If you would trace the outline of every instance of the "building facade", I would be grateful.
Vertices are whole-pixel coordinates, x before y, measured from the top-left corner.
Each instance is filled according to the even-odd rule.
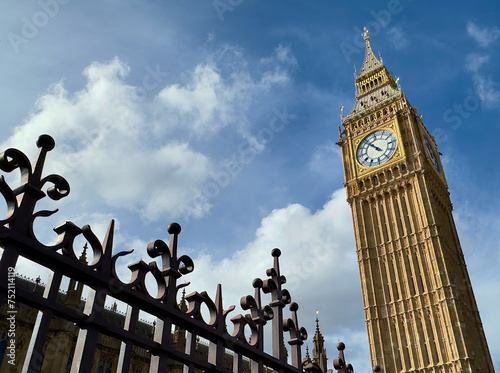
[[[8,306],[6,302],[0,308],[0,373],[21,373],[23,369],[23,364],[36,321],[38,310],[21,303],[17,303],[16,317],[17,323],[16,327],[15,364],[9,364],[9,335]],[[44,354],[40,359],[39,373],[70,373],[72,358],[74,354],[78,335],[78,328],[69,321],[54,317],[50,327],[44,350]],[[100,334],[98,338],[93,364],[89,373],[111,373],[117,371],[119,352],[122,347],[119,340]],[[66,291],[58,293],[57,303],[78,311],[83,311],[85,302],[82,296],[83,284],[71,279]],[[151,356],[149,351],[133,346],[133,355],[129,373],[148,373]],[[44,292],[45,288],[44,284],[40,283],[40,278],[35,280],[19,274],[16,278],[16,287],[30,291],[41,296]],[[177,350],[186,351],[187,331],[175,325],[171,337],[172,347]],[[108,321],[116,325],[123,327],[126,317],[125,313],[118,311],[116,303],[109,308],[105,309],[103,316]],[[326,351],[323,346],[323,339],[318,326],[314,339],[315,352],[311,362],[323,361],[326,368]],[[143,337],[152,338],[156,324],[142,320],[137,323],[136,332]],[[208,360],[209,348],[208,344],[197,341],[195,349],[195,356],[201,359]],[[168,368],[168,373],[184,373],[184,365],[171,359]],[[233,367],[233,355],[227,352],[224,356],[224,366],[231,371]],[[178,305],[181,311],[187,312],[188,308],[185,291]],[[250,361],[244,358],[242,362],[243,372],[251,372]],[[320,337],[321,348],[316,347]],[[265,372],[270,373],[271,369],[266,367]],[[286,358],[289,353],[284,346]],[[85,260],[85,254],[79,260]]]
[[[388,71],[382,60],[373,53],[368,32],[365,27],[364,37],[366,48],[363,66],[355,78],[356,102],[352,112],[342,118],[339,144],[341,148],[348,204],[351,205],[372,366],[379,365],[384,372],[494,372],[493,366],[453,218],[447,183],[434,137],[430,135],[415,108],[410,105],[398,82]]]
[[[16,326],[15,361],[11,361],[8,332],[9,328],[7,303],[5,302],[0,309],[0,373],[22,373],[23,365],[39,311],[23,303],[18,303],[16,309]],[[69,321],[54,317],[51,323],[46,341],[43,355],[39,360],[39,373],[69,373],[78,335],[78,328]],[[100,333],[98,339],[92,368],[89,373],[108,373],[115,372],[121,345],[119,341]],[[69,308],[79,311],[83,310],[84,302],[82,298],[83,284],[71,279],[66,291],[58,293],[56,302]],[[134,357],[131,362],[130,373],[145,373],[149,371],[150,354],[143,349],[134,347]],[[24,276],[16,276],[16,288],[31,291],[41,296],[46,288],[40,282],[40,278],[34,280]],[[118,311],[116,305],[104,311],[103,317],[117,325],[123,325],[125,318],[125,314]],[[137,327],[137,333],[145,337],[150,337],[154,331],[154,325],[144,321],[139,321]],[[180,331],[176,329],[173,336],[173,346],[180,348],[183,342],[178,335]],[[182,373],[182,368],[177,366],[173,363],[170,371],[176,373]]]

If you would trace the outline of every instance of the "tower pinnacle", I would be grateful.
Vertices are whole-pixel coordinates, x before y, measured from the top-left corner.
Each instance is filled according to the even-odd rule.
[[[83,250],[79,258],[80,262],[81,262],[86,265],[88,265],[87,256],[87,254],[88,246],[87,241],[83,247]]]
[[[320,330],[319,324],[319,320],[318,316],[320,311],[316,310],[316,330],[315,334],[313,338],[313,359],[312,357],[313,362],[319,365],[323,372],[327,372],[327,359],[326,350],[324,346],[324,338]]]
[[[179,303],[179,309],[184,312],[187,312],[188,308],[188,305],[185,296],[186,294],[185,289],[183,289],[181,301]]]
[[[357,117],[378,106],[382,106],[388,102],[395,99],[401,95],[399,84],[394,79],[385,66],[380,55],[378,59],[373,51],[370,41],[369,30],[365,27],[362,35],[366,43],[366,49],[362,67],[357,73],[355,70],[356,103],[350,114],[346,116],[342,116],[342,123],[353,117]]]
[[[364,60],[363,65],[359,73],[358,77],[362,76],[371,72],[383,66],[382,60],[377,59],[373,51],[370,43],[369,30],[365,27],[362,35],[366,43],[365,57]]]
[[[362,35],[367,45],[362,67],[355,79],[356,91],[356,103],[351,113],[342,117],[343,130],[338,144],[341,148],[347,200],[351,208],[356,239],[356,255],[358,259],[372,365],[379,365],[385,373],[480,372],[494,372],[493,366],[454,222],[448,187],[435,142],[416,110],[409,102],[401,90],[400,81],[388,71],[381,59],[375,56],[371,47],[369,34],[366,27]],[[334,360],[334,368],[342,372],[350,371],[343,354],[345,344],[338,343],[339,358]],[[318,320],[314,338],[314,359],[322,341]],[[428,294],[440,294],[432,298]]]

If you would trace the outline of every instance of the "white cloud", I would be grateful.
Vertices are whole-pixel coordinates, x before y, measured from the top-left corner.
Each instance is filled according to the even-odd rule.
[[[479,71],[483,66],[489,62],[491,56],[475,53],[471,53],[466,56],[465,67],[472,75],[475,93],[481,101],[484,107],[491,109],[500,108],[500,83],[494,81],[491,74],[486,77],[483,73]]]
[[[483,48],[487,48],[487,47],[498,39],[500,35],[500,30],[496,27],[491,28],[487,27],[482,28],[473,23],[470,20],[467,24],[467,31],[468,35],[472,37],[477,42],[479,46]]]
[[[117,57],[107,63],[94,62],[83,71],[87,81],[85,87],[75,92],[68,91],[62,82],[55,83],[38,100],[34,111],[21,126],[17,127],[11,137],[4,142],[3,147],[15,147],[27,152],[33,160],[35,139],[42,133],[52,134],[56,141],[55,155],[48,157],[48,168],[63,175],[71,185],[74,200],[76,194],[84,199],[96,201],[96,196],[111,208],[124,208],[139,214],[145,221],[157,220],[167,215],[169,219],[179,217],[202,217],[211,207],[207,198],[192,198],[200,194],[213,171],[212,151],[195,149],[191,139],[208,143],[221,128],[231,125],[234,132],[240,134],[247,132],[253,105],[275,86],[285,84],[290,78],[288,71],[277,62],[252,77],[245,64],[233,64],[230,70],[220,71],[214,63],[201,63],[185,74],[185,84],[166,85],[158,94],[150,99],[141,94],[141,87],[127,84],[124,80],[131,68]],[[225,147],[222,139],[214,139],[212,149]]]
[[[500,83],[494,81],[490,73],[488,77],[478,74],[473,74],[473,80],[476,92],[485,107],[491,109],[500,108]]]
[[[172,111],[176,114],[176,122],[180,125],[184,125],[191,126],[197,134],[203,135],[207,132],[216,132],[222,126],[226,125],[230,119],[231,101],[229,100],[225,102],[221,98],[225,91],[225,86],[220,75],[213,67],[205,65],[198,65],[194,70],[190,77],[190,81],[184,87],[177,84],[166,87],[159,93],[158,98],[161,102],[163,107]]]
[[[160,105],[160,110],[167,110],[169,115],[162,114],[160,118],[165,119],[174,125],[190,129],[193,135],[199,138],[213,135],[226,126],[232,126],[238,131],[243,132],[247,131],[248,123],[246,117],[254,104],[273,87],[287,85],[292,79],[286,66],[293,55],[290,51],[281,59],[271,58],[272,64],[261,71],[258,78],[253,78],[244,62],[240,51],[229,46],[224,46],[219,55],[209,55],[210,63],[197,66],[190,74],[186,83],[182,86],[178,84],[167,86],[158,94],[157,101]],[[213,60],[224,57],[232,61],[224,78]]]
[[[367,370],[371,369],[360,287],[359,275],[355,253],[351,212],[345,200],[345,190],[337,190],[320,211],[312,212],[300,204],[292,204],[284,208],[274,210],[262,220],[254,239],[243,250],[235,252],[233,256],[220,261],[215,260],[211,254],[205,252],[194,258],[195,271],[184,279],[192,282],[187,291],[207,291],[213,298],[215,291],[216,283],[222,283],[225,307],[239,304],[239,297],[254,293],[250,283],[256,277],[265,278],[265,270],[272,266],[271,249],[278,246],[281,250],[280,267],[288,281],[284,288],[289,289],[293,300],[299,302],[299,321],[309,332],[309,348],[314,332],[315,309],[319,310],[321,329],[326,340],[330,360],[335,358],[336,352],[333,348],[340,339],[347,345],[346,354],[350,362],[355,362],[356,369]],[[486,247],[477,247],[474,252],[464,251],[479,307],[492,354],[497,354],[498,330],[495,302],[490,301],[491,295],[500,285],[498,277],[492,270],[484,271],[484,262],[495,253],[497,238],[493,236]],[[494,231],[499,219],[479,219],[467,209],[467,216],[455,216],[464,249],[483,241],[487,230]],[[233,315],[242,311],[238,307]],[[490,221],[482,229],[485,221]]]
[[[254,239],[242,250],[235,252],[232,257],[217,261],[208,253],[203,253],[194,259],[195,271],[184,279],[191,282],[187,292],[206,290],[213,298],[217,283],[222,283],[226,308],[232,304],[238,305],[240,297],[249,294],[253,295],[252,280],[257,277],[266,278],[265,271],[272,266],[271,250],[276,247],[281,249],[280,267],[287,280],[285,287],[291,292],[292,300],[300,303],[299,322],[308,328],[310,343],[314,332],[315,310],[320,310],[322,331],[326,338],[336,341],[341,337],[348,346],[348,354],[350,359],[359,357],[369,363],[367,342],[360,286],[350,208],[346,202],[344,190],[337,190],[320,211],[312,212],[300,204],[292,204],[284,208],[274,210],[262,220]],[[330,350],[330,359],[336,353]],[[263,301],[270,301],[265,294]]]
[[[489,62],[489,55],[484,55],[475,53],[471,53],[466,56],[466,64],[465,66],[467,70],[473,72],[477,72],[481,66],[482,66],[486,63]]]
[[[260,62],[265,65],[268,64],[273,63],[277,61],[287,65],[296,67],[298,64],[296,59],[289,45],[280,44],[275,50],[275,54],[271,56],[262,58]]]
[[[66,177],[77,195],[88,193],[87,198],[101,197],[108,206],[121,207],[140,212],[145,219],[157,219],[166,211],[175,216],[184,213],[186,201],[190,198],[187,189],[201,186],[211,170],[211,162],[206,156],[190,148],[188,144],[170,140],[161,146],[150,148],[143,137],[148,134],[148,115],[136,93],[136,89],[124,83],[122,79],[128,71],[128,66],[116,58],[108,63],[93,63],[83,72],[88,81],[85,88],[73,94],[67,91],[60,82],[56,84],[38,100],[36,110],[6,143],[18,146],[22,149],[33,149],[26,142],[32,142],[41,133],[53,134],[59,144],[56,155],[49,158],[49,166]],[[195,211],[206,212],[209,207],[206,203]]]
[[[283,62],[289,65],[296,66],[298,63],[289,46],[280,44],[276,49],[275,51],[278,61]]]

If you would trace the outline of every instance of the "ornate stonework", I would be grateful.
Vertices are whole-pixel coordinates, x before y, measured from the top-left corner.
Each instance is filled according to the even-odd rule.
[[[341,148],[348,204],[352,207],[353,220],[372,364],[380,366],[384,372],[494,372],[492,363],[452,215],[452,206],[445,177],[434,138],[430,135],[415,108],[411,107],[398,82],[388,71],[381,60],[373,54],[368,33],[365,28],[366,53],[363,66],[356,78],[356,103],[351,113],[341,118],[343,127],[338,144]]]

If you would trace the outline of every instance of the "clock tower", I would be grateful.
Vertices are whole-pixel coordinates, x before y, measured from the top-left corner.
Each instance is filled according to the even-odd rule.
[[[381,372],[494,372],[493,366],[453,218],[447,183],[435,141],[427,130],[415,108],[410,105],[398,82],[387,70],[381,58],[377,58],[373,53],[368,32],[365,27],[366,52],[362,68],[355,76],[356,102],[351,113],[342,117],[342,127],[338,144],[341,148],[347,198],[352,212],[363,299],[372,364],[381,366]]]

